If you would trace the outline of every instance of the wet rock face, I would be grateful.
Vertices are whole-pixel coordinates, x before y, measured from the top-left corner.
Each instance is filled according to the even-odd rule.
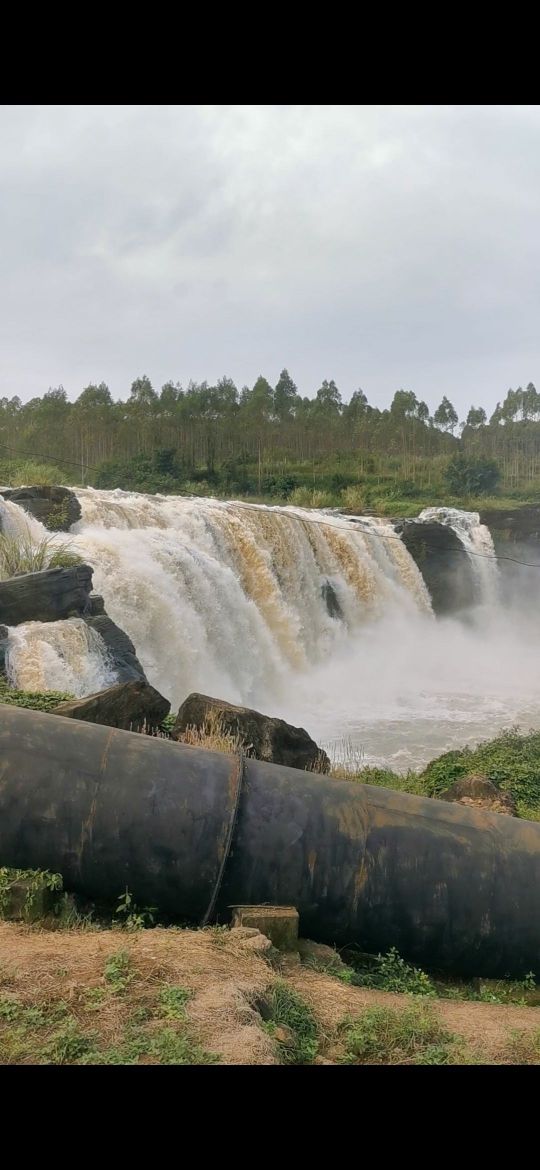
[[[336,591],[331,581],[328,579],[322,582],[321,589],[322,598],[326,605],[327,611],[330,617],[340,620],[343,618],[343,615]]]
[[[496,545],[500,543],[509,544],[515,543],[540,544],[540,505],[531,504],[509,509],[486,509],[480,512],[480,521],[488,527]]]
[[[92,567],[83,564],[67,568],[55,568],[33,573],[29,573],[0,582],[0,622],[7,626],[14,626],[30,621],[39,621],[44,622],[62,620],[71,616],[83,616],[88,608],[92,582]]]
[[[172,733],[174,739],[181,740],[188,728],[195,728],[203,732],[218,726],[222,732],[239,740],[247,754],[259,760],[301,769],[312,768],[321,771],[329,771],[330,764],[327,756],[303,728],[297,728],[280,719],[267,716],[254,710],[230,704],[224,701],[197,693],[191,693],[180,708]]]
[[[118,627],[106,613],[98,611],[101,600],[98,595],[94,595],[98,598],[97,604],[98,612],[95,613],[96,603],[95,599],[91,599],[90,608],[85,615],[86,624],[100,635],[108,650],[119,682],[141,681],[147,683],[145,672],[137,657],[134,645],[129,637],[122,629]]]
[[[158,727],[170,710],[170,703],[156,690],[145,682],[139,680],[119,684],[93,695],[59,704],[54,713],[62,716],[139,732],[144,727],[150,729]]]
[[[440,615],[458,612],[472,607],[478,601],[474,574],[467,554],[457,534],[448,526],[436,522],[422,523],[412,520],[396,523],[396,531],[401,533],[403,543],[418,566],[430,595],[435,614]]]
[[[11,501],[21,507],[50,530],[68,532],[72,524],[76,523],[81,517],[81,506],[74,492],[67,488],[59,486],[48,486],[44,485],[9,489],[3,489],[2,496],[6,499]]]

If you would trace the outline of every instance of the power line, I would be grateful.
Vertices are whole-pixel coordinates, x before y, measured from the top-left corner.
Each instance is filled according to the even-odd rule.
[[[526,562],[513,557],[496,554],[483,554],[463,547],[459,548],[442,546],[442,551],[450,553],[462,553],[469,556],[495,561],[505,561],[517,564],[525,567],[540,568],[540,563]],[[42,454],[26,452],[19,452],[15,449],[0,443],[0,449],[5,450],[25,458],[39,458],[52,460],[53,462],[71,466],[81,467],[81,461],[73,461]],[[361,518],[343,515],[343,519],[359,527],[366,536],[386,541],[395,540],[403,545],[402,536],[378,533],[361,526]],[[300,516],[293,512],[286,512],[290,517],[304,523],[318,524],[323,526],[332,527],[340,531],[344,531],[341,526],[319,518]],[[244,508],[258,511],[261,506],[242,501],[219,501],[220,503],[231,502],[237,503]],[[85,465],[85,469],[93,471],[98,469],[90,465]]]
[[[457,548],[449,546],[442,546],[441,551],[452,553],[462,553],[466,555],[493,561],[508,561],[527,567],[540,568],[540,563],[526,562],[512,557],[495,554],[483,554],[463,547]],[[359,527],[362,533],[367,536],[385,541],[395,540],[404,545],[400,535],[385,535],[361,526],[362,519],[343,514],[342,519],[348,521],[353,525]],[[338,524],[333,524],[328,520],[324,520],[313,517],[300,516],[293,512],[287,512],[288,516],[301,522],[321,525],[334,528],[342,533],[344,529]],[[259,506],[242,501],[236,502],[243,507],[253,510],[258,510]]]
[[[51,460],[51,462],[73,466],[81,468],[82,464],[81,460],[75,461],[63,459],[59,457],[33,452],[21,452],[5,444],[0,443],[0,449],[7,451],[22,458]],[[96,468],[87,464],[83,464],[86,470],[97,470]]]

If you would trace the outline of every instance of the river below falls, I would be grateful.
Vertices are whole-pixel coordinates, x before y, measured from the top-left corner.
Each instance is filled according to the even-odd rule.
[[[448,750],[474,745],[516,725],[523,731],[540,728],[540,626],[536,617],[499,609],[481,609],[466,621],[454,619],[432,621],[420,616],[406,623],[388,620],[370,628],[340,656],[299,679],[292,679],[288,695],[274,705],[274,713],[304,726],[335,762],[353,768],[366,765],[387,767],[399,772],[423,768],[430,760]]]

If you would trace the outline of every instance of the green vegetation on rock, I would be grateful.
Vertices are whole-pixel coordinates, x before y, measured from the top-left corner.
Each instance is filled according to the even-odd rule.
[[[30,692],[10,687],[6,680],[0,676],[0,703],[50,713],[54,712],[55,708],[62,702],[71,700],[75,697],[71,693],[58,691]]]
[[[33,573],[53,568],[67,568],[83,563],[82,557],[75,553],[70,542],[65,542],[60,545],[56,543],[55,537],[51,536],[35,541],[28,530],[25,534],[11,536],[0,531],[0,580],[4,580],[27,573]]]

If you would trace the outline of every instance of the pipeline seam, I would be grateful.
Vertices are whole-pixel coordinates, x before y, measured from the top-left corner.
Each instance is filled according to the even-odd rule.
[[[238,777],[235,797],[226,839],[223,856],[210,901],[201,923],[201,927],[205,927],[213,916],[223,880],[225,870],[229,857],[237,822],[245,775],[246,758],[241,749],[238,753]]]

